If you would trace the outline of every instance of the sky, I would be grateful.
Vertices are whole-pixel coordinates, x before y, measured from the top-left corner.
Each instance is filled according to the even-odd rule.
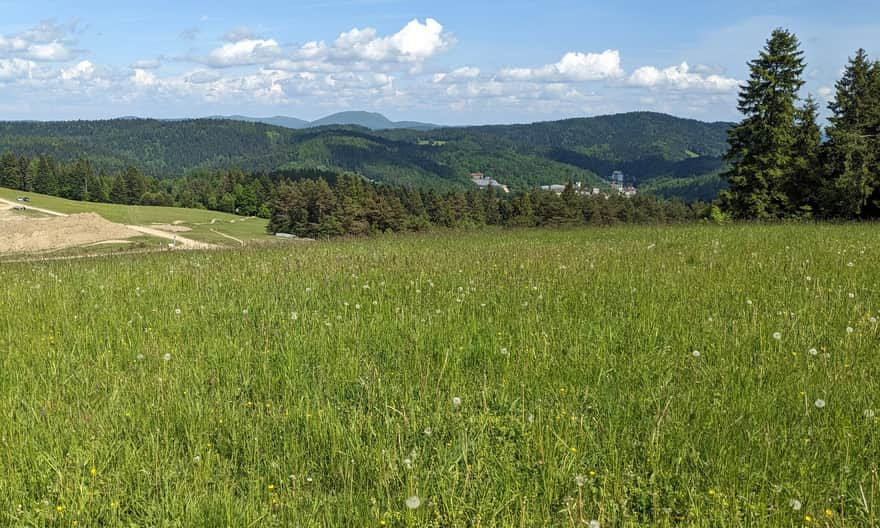
[[[360,110],[380,112],[395,120],[415,120],[452,125],[529,122],[642,110],[665,112],[706,121],[737,120],[736,101],[740,83],[748,76],[747,62],[755,57],[774,28],[787,27],[799,36],[808,64],[804,91],[827,103],[846,60],[861,46],[880,60],[880,3],[876,0],[800,1],[778,0],[635,1],[515,0],[496,1],[346,0],[290,0],[212,1],[0,0],[0,120],[100,119],[127,116],[178,118],[238,114],[261,117],[283,115],[313,120],[337,111]]]

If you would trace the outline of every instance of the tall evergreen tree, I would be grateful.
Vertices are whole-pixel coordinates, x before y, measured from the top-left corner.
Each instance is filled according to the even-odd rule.
[[[746,118],[729,132],[730,149],[725,158],[733,165],[725,175],[730,184],[730,191],[724,195],[723,201],[731,213],[738,218],[763,219],[780,218],[792,212],[792,204],[786,193],[788,170],[794,154],[798,93],[804,82],[801,77],[805,67],[799,41],[793,33],[783,29],[775,29],[758,58],[749,63],[750,78],[740,91],[738,108]]]
[[[880,80],[880,66],[870,61],[865,50],[859,49],[848,64],[841,79],[837,82],[835,98],[829,105],[832,115],[829,119],[831,125],[828,130],[829,139],[825,154],[826,170],[833,180],[833,186],[829,195],[827,207],[832,214],[849,217],[875,216],[880,208],[878,203],[880,191],[880,155],[878,151],[880,147]]]
[[[792,160],[788,172],[786,193],[799,215],[806,217],[813,216],[821,208],[823,200],[822,195],[825,185],[820,158],[820,151],[822,143],[822,132],[818,122],[818,104],[812,96],[808,96],[802,107],[797,110],[795,120],[793,152]]]

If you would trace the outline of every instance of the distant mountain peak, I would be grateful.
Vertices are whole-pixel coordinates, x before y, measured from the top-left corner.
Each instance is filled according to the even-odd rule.
[[[385,116],[379,113],[362,111],[344,111],[327,116],[311,122],[293,117],[279,116],[261,118],[238,115],[224,116],[211,116],[210,119],[224,119],[238,121],[261,123],[295,129],[300,129],[327,126],[343,126],[350,125],[359,126],[373,130],[409,129],[423,131],[441,128],[435,124],[408,121],[398,122],[393,122]]]

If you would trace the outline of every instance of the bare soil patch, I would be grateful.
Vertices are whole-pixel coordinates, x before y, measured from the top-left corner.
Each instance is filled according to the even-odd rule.
[[[0,211],[0,253],[14,253],[41,252],[81,246],[111,240],[123,240],[141,235],[138,232],[122,225],[110,222],[95,213],[78,214],[64,217],[40,218],[30,218],[14,215],[7,211]]]

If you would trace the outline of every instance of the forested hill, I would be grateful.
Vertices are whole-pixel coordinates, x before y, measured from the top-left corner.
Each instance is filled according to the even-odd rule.
[[[132,165],[151,175],[164,178],[180,176],[195,171],[237,167],[247,171],[271,172],[287,169],[312,168],[353,171],[373,180],[428,189],[468,188],[470,173],[479,171],[516,189],[573,180],[595,185],[614,170],[623,170],[631,183],[646,185],[672,181],[672,187],[686,196],[689,178],[699,178],[703,189],[721,167],[720,157],[726,149],[726,123],[709,124],[655,113],[634,113],[524,125],[447,128],[428,131],[406,130],[371,131],[367,128],[334,126],[297,130],[260,123],[214,119],[166,121],[137,119],[60,122],[0,122],[0,152],[11,151],[19,155],[36,156],[50,155],[62,162],[85,157],[99,170],[118,171]],[[717,191],[711,183],[709,193]]]

